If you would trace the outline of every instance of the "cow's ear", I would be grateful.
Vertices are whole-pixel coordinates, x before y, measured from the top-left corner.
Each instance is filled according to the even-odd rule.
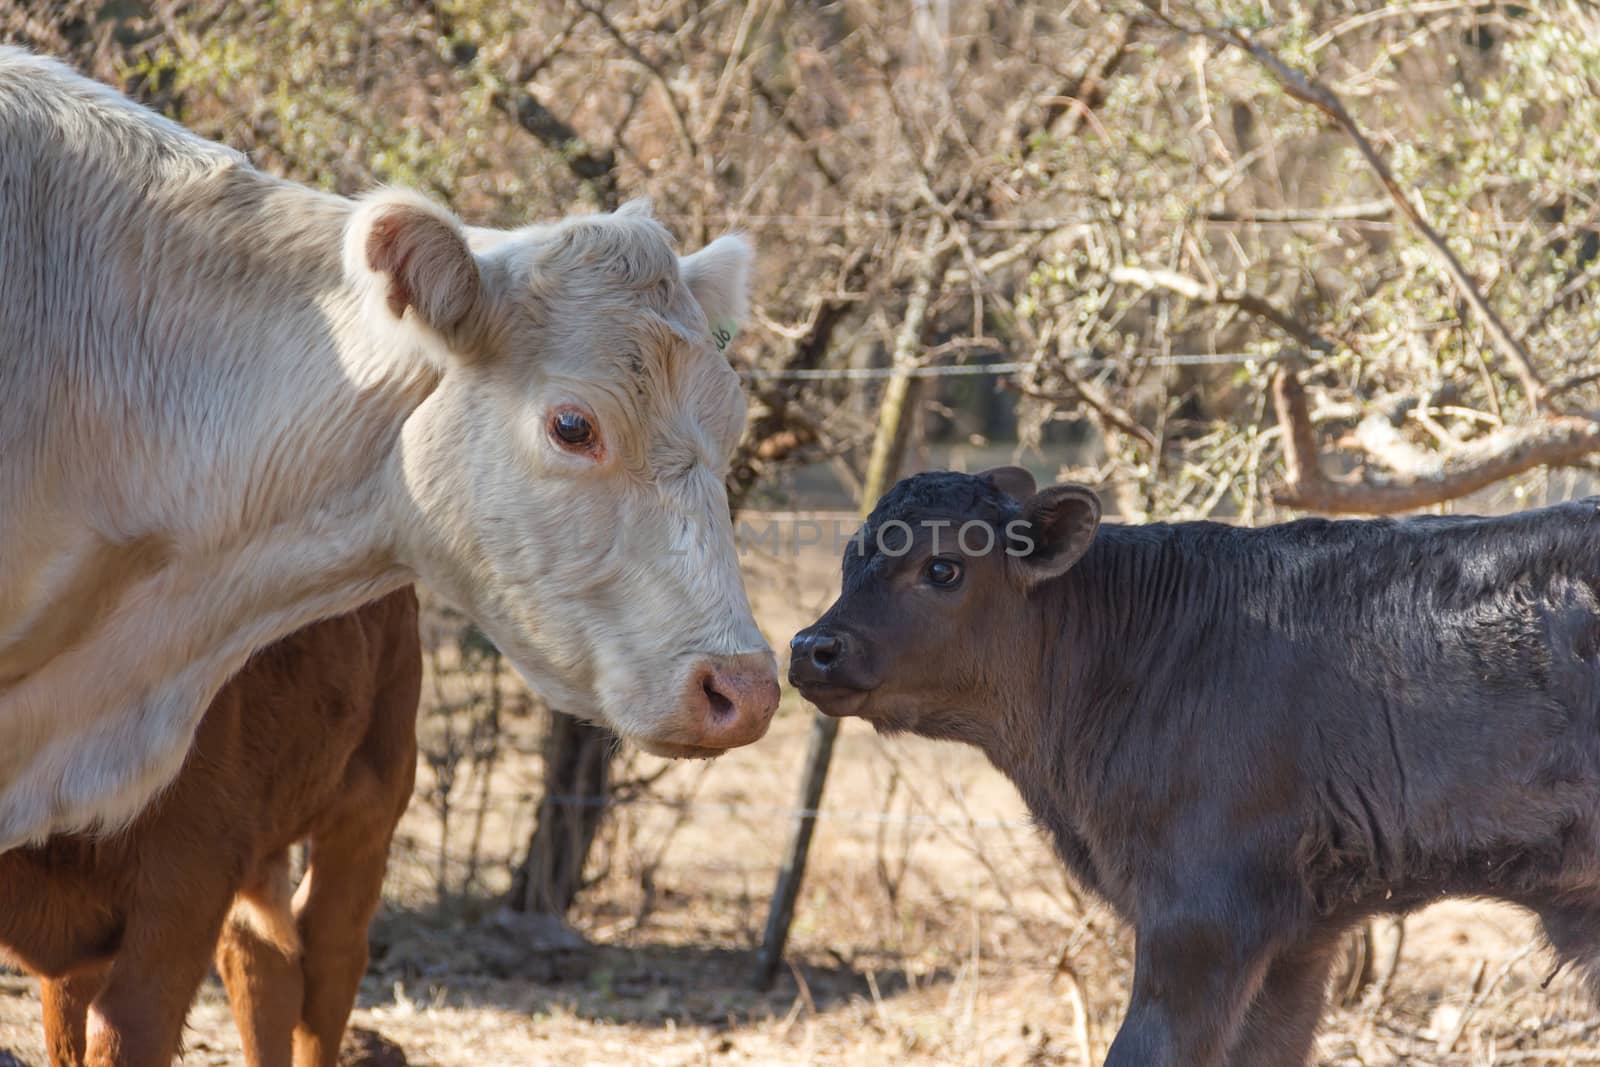
[[[680,260],[682,278],[704,312],[719,351],[725,351],[733,336],[743,324],[748,312],[748,294],[754,255],[753,247],[742,235],[732,234],[720,237],[699,251]]]
[[[1029,586],[1062,575],[1081,558],[1093,542],[1101,518],[1101,504],[1095,492],[1085,486],[1066,484],[1044,488],[1024,501],[1017,527],[1010,531],[1011,561],[1025,584]]]
[[[1019,502],[1027,501],[1036,491],[1036,483],[1032,474],[1024,468],[1013,466],[1001,466],[988,469],[978,473],[976,477],[988,482],[1013,499]]]
[[[444,336],[450,336],[480,301],[483,283],[478,261],[469,248],[464,231],[453,215],[423,198],[410,194],[387,193],[364,204],[351,223],[350,242],[361,266],[372,273],[383,288],[387,309],[397,318],[403,318],[409,309],[421,322]]]

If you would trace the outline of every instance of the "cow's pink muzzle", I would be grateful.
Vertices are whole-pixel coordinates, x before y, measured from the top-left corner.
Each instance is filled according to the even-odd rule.
[[[644,748],[660,755],[702,757],[755,742],[765,734],[779,702],[780,693],[774,658],[770,652],[762,651],[704,658],[691,669],[677,714],[655,737],[640,740]]]

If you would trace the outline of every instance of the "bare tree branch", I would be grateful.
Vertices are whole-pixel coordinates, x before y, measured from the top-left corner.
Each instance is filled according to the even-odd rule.
[[[1024,396],[1059,406],[1075,407],[1080,403],[1102,427],[1110,427],[1141,442],[1148,449],[1158,453],[1160,445],[1157,435],[1139,422],[1134,415],[1116,402],[1105,389],[1079,374],[1071,367],[1053,325],[1047,324],[1041,333],[1035,333],[1024,318],[1016,317],[1013,310],[1013,321],[1020,334],[1033,350],[1032,365],[1016,380],[1002,380],[1001,386]],[[1046,352],[1053,343],[1056,348],[1056,359],[1048,364],[1050,370],[1064,381],[1067,391],[1052,390],[1041,385],[1040,376],[1045,367]]]
[[[1020,123],[1010,136],[1020,145],[1020,155],[1025,160],[1036,148],[1031,136],[1035,131],[1047,132],[1065,117],[1067,122],[1062,134],[1066,138],[1073,137],[1081,125],[1103,101],[1106,84],[1126,56],[1136,22],[1134,18],[1118,18],[1109,32],[1106,44],[1091,55],[1081,72],[1052,94],[1042,116],[1034,123]]]
[[[1335,344],[1312,327],[1279,308],[1264,297],[1241,291],[1229,293],[1219,291],[1212,286],[1175,271],[1127,266],[1119,266],[1110,271],[1109,278],[1114,283],[1149,289],[1161,288],[1178,294],[1194,302],[1235,307],[1239,310],[1270,323],[1300,343],[1318,352],[1331,352]]]
[[[764,16],[767,5],[766,0],[747,0],[744,12],[737,26],[733,43],[716,86],[712,100],[700,129],[700,139],[707,139],[713,134],[725,111],[735,76],[745,58],[751,32],[758,20]]]
[[[879,407],[880,432],[875,436],[864,477],[864,485],[872,487],[873,497],[887,489],[896,477],[903,436],[895,431],[912,385],[911,371],[920,364],[929,309],[936,298],[957,250],[956,244],[945,239],[944,218],[936,216],[930,224],[922,245],[910,292],[891,356],[893,372]]]
[[[615,172],[616,158],[614,150],[589,146],[575,129],[544,106],[531,92],[517,91],[510,96],[498,95],[495,101],[510,113],[521,127],[561,157],[575,176],[590,185],[605,208],[613,209],[618,205],[619,195]]]
[[[592,16],[605,31],[632,60],[641,66],[660,91],[667,106],[672,125],[680,143],[691,159],[698,159],[700,154],[695,140],[689,129],[687,120],[668,80],[658,64],[652,61],[617,27],[600,6],[589,3],[584,0],[577,0],[577,6]]]
[[[729,478],[730,499],[736,509],[770,465],[783,460],[821,437],[809,413],[805,412],[800,396],[779,382],[769,388],[755,387],[756,398],[762,408],[747,428],[747,439],[756,443],[753,448],[742,449]],[[866,281],[868,256],[858,251],[845,263],[834,295],[814,300],[804,326],[793,335],[793,344],[779,365],[780,369],[816,369],[826,361],[836,332],[858,300],[852,294]],[[793,438],[782,437],[789,430],[798,430]]]
[[[1434,454],[1412,449],[1388,449],[1383,458],[1403,469],[1385,475],[1366,471],[1362,482],[1337,481],[1323,472],[1304,390],[1293,367],[1286,365],[1277,370],[1273,384],[1274,404],[1285,448],[1285,482],[1271,496],[1281,506],[1329,513],[1384,514],[1412,510],[1456,499],[1510,477],[1539,467],[1573,465],[1600,449],[1600,423],[1576,416],[1554,416],[1493,432],[1450,453]]]
[[[492,102],[516,121],[519,126],[561,157],[575,177],[590,186],[602,206],[608,210],[616,208],[620,198],[616,177],[616,155],[613,149],[593,147],[586,142],[574,127],[551,111],[528,89],[517,88],[494,92]],[[432,18],[439,35],[455,42],[448,56],[451,65],[460,70],[468,70],[481,50],[476,42],[462,38],[450,13],[432,0],[419,0],[417,8]],[[583,15],[577,15],[548,43],[538,60],[521,66],[512,79],[515,84],[524,85],[559,54]]]
[[[1008,387],[1029,398],[1047,401],[1060,406],[1071,406],[1080,402],[1108,424],[1139,441],[1150,449],[1157,446],[1156,436],[1129,413],[1112,402],[1107,394],[1092,382],[1070,371],[1063,363],[1052,368],[1065,378],[1068,392],[1054,392],[1020,384],[1006,383]]]
[[[815,168],[830,185],[837,189],[842,185],[839,175],[821,156],[814,138],[796,123],[788,113],[786,104],[758,75],[752,72],[751,81],[754,93],[766,103],[785,130],[793,136]]]
[[[1277,209],[1259,208],[1243,211],[1219,210],[1202,212],[1200,218],[1209,222],[1235,222],[1273,224],[1280,223],[1316,223],[1346,221],[1379,221],[1389,218],[1393,212],[1393,205],[1387,199],[1338,205],[1318,209],[1290,208]]]

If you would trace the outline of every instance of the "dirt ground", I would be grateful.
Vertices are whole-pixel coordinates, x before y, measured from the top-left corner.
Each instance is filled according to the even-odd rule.
[[[1099,1063],[1120,1019],[1129,975],[1129,937],[1100,907],[1077,896],[1031,827],[1012,788],[977,755],[952,745],[881,739],[857,722],[843,729],[785,967],[771,991],[753,986],[754,957],[790,819],[812,714],[790,693],[767,741],[714,762],[669,767],[638,754],[624,756],[619,776],[654,780],[641,799],[612,817],[570,928],[529,920],[500,909],[509,863],[525,842],[538,785],[538,715],[507,714],[507,747],[491,771],[451,792],[426,760],[391,865],[385,908],[372,930],[373,960],[353,1021],[399,1044],[412,1064],[445,1067],[535,1065],[1022,1065]],[[1482,902],[1450,902],[1409,918],[1393,979],[1327,1015],[1317,1050],[1322,1065],[1600,1064],[1600,1016],[1568,972],[1542,987],[1552,967],[1525,915]],[[828,532],[820,546],[765,545],[746,560],[759,616],[778,648],[832,596],[837,566]],[[27,1064],[45,1064],[33,983],[0,973],[0,1046]],[[221,988],[211,980],[191,1013],[186,1064],[242,1064]],[[424,722],[424,749],[436,751],[451,719]],[[1376,939],[1385,961],[1395,931],[1385,926]]]

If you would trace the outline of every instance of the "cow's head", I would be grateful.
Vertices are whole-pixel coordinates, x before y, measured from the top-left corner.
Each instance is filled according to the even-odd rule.
[[[436,362],[440,381],[404,425],[395,465],[402,558],[431,586],[463,607],[552,706],[595,718],[655,753],[683,756],[708,755],[761,738],[779,698],[774,659],[753,618],[739,572],[724,479],[743,426],[745,405],[737,375],[721,352],[745,314],[752,252],[742,237],[726,236],[683,258],[645,205],[518,231],[465,230],[454,217],[422,199],[388,192],[364,203],[348,225],[346,264],[369,288],[365,315],[401,343],[421,347]]]
[[[900,482],[882,498],[844,554],[841,596],[816,623],[798,633],[791,645],[790,681],[826,714],[863,716],[879,728],[989,745],[1012,698],[1024,699],[1038,680],[1021,669],[1043,636],[1029,610],[1030,595],[1039,584],[1063,574],[1089,549],[1099,525],[1100,503],[1091,489],[1064,484],[1036,491],[1032,476],[1020,468],[1006,467],[974,475],[940,472],[921,474]]]

